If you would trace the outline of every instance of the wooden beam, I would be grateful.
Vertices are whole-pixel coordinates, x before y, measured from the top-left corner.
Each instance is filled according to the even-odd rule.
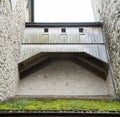
[[[33,72],[30,71],[34,71],[34,69],[38,68],[42,68],[46,65],[50,64],[52,61],[56,61],[56,59],[64,59],[71,60],[77,63],[77,65],[81,65],[83,67],[99,76],[104,79],[108,78],[107,77],[109,68],[108,63],[106,63],[86,53],[75,53],[71,52],[73,53],[68,52],[64,53],[63,52],[61,53],[52,52],[50,53],[43,52],[45,53],[41,53],[34,56],[20,63],[19,62],[19,66],[20,76],[26,76],[23,74],[28,74],[28,75]]]
[[[46,53],[42,53],[38,54],[28,59],[27,59],[24,61],[18,64],[19,70],[20,73],[28,69],[41,62],[47,59],[48,59],[49,55]]]

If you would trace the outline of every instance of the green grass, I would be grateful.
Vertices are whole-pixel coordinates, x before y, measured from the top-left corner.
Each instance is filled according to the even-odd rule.
[[[8,101],[4,103],[0,104],[0,110],[48,110],[55,111],[53,110],[57,111],[62,110],[68,111],[66,110],[75,111],[112,111],[110,112],[116,111],[120,111],[120,101],[114,100],[66,100],[62,99],[50,100],[46,100],[30,99],[13,99],[15,100]]]

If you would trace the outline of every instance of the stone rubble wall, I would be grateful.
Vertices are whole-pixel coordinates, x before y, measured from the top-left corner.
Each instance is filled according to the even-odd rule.
[[[104,28],[105,36],[107,40],[107,46],[110,58],[110,59],[112,66],[112,71],[113,77],[115,84],[116,91],[117,95],[119,95],[120,97],[120,0],[92,0],[93,10],[94,10],[94,14],[96,21],[103,21],[104,25]]]
[[[6,99],[14,96],[17,89],[18,81],[19,81],[18,68],[18,58],[20,54],[20,49],[21,41],[23,37],[24,29],[24,0],[0,0],[0,101],[2,101]]]

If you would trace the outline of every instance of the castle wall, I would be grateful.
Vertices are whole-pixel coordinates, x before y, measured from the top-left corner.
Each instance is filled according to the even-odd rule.
[[[0,0],[0,101],[2,101],[6,99],[14,96],[16,91],[15,89],[17,89],[17,85],[19,80],[18,71],[18,59],[20,50],[20,46],[22,38],[23,38],[24,26],[24,0]]]
[[[120,97],[120,0],[92,0],[93,7],[94,11],[94,14],[96,21],[103,21],[104,25],[105,37],[106,35],[107,42],[107,46],[110,57],[111,62],[112,66],[113,77],[115,81],[116,92]]]
[[[108,86],[108,85],[107,81],[98,76],[97,76],[93,73],[87,70],[80,65],[79,65],[74,62],[70,61],[66,59],[61,59],[57,60],[56,60],[48,65],[41,69],[40,67],[35,69],[27,76],[24,79],[20,80],[20,84],[17,93],[18,96],[30,96],[49,97],[54,97],[54,96],[59,97],[74,96],[72,97],[85,96],[106,96],[111,95],[112,97],[112,92],[111,92],[113,88]],[[109,91],[107,90],[112,89]]]
[[[19,79],[18,72],[18,68],[17,64],[20,50],[20,46],[22,38],[23,38],[24,26],[24,11],[25,11],[24,7],[27,3],[24,4],[25,0],[0,0],[0,101],[14,96],[16,91]],[[113,71],[113,76],[116,83],[116,89],[118,94],[120,95],[120,38],[120,0],[92,0],[94,10],[95,18],[96,16],[96,21],[104,21],[104,29],[107,41],[109,53],[112,65]]]

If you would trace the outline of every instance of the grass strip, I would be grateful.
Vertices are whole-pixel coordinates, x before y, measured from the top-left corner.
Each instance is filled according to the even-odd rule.
[[[45,100],[33,99],[13,99],[15,100],[8,101],[1,104],[0,105],[0,110],[3,111],[8,110],[6,111],[13,110],[41,110],[42,112],[42,110],[46,111],[44,110],[51,111],[102,111],[100,112],[105,111],[109,111],[111,112],[120,111],[120,101],[114,100],[73,100],[59,99],[49,100],[43,99]]]

